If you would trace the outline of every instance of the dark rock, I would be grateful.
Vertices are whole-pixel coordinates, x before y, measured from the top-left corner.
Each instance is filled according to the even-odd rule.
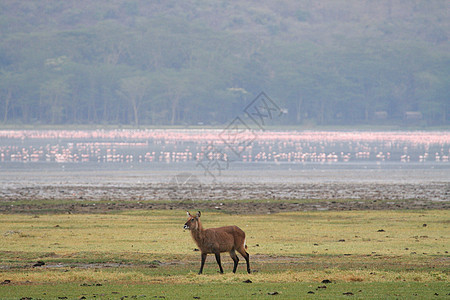
[[[33,267],[39,267],[45,265],[45,262],[41,261],[36,261],[38,262],[34,264]]]

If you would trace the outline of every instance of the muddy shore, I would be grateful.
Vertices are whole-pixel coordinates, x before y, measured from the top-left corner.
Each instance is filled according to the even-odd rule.
[[[0,213],[36,213],[43,212],[76,213],[99,213],[111,211],[145,209],[218,210],[231,213],[249,213],[262,214],[286,211],[343,210],[382,210],[405,209],[450,209],[450,204],[448,200],[450,194],[448,185],[440,183],[422,185],[408,184],[335,184],[279,184],[275,185],[263,184],[254,184],[250,186],[245,184],[219,184],[204,187],[191,185],[177,186],[170,184],[154,184],[145,186],[124,186],[120,187],[102,186],[76,186],[66,185],[5,189],[1,189],[1,198]]]
[[[438,169],[361,169],[344,169],[315,169],[284,170],[280,169],[252,170],[235,169],[224,172],[213,181],[200,172],[189,172],[185,170],[75,170],[3,169],[0,175],[0,213],[32,213],[47,212],[96,213],[121,210],[146,209],[180,209],[219,210],[231,213],[254,213],[261,214],[285,211],[341,210],[439,209],[450,209],[450,172],[448,168]]]

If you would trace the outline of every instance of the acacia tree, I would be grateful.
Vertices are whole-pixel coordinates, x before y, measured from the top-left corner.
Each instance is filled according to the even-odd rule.
[[[169,112],[169,118],[167,122],[172,125],[176,124],[180,119],[181,105],[181,101],[186,98],[191,89],[193,88],[191,84],[189,72],[184,70],[164,69],[158,77],[158,85],[161,89],[157,98],[161,104],[161,106]]]
[[[120,87],[118,91],[119,95],[128,101],[132,107],[135,126],[139,126],[139,121],[140,109],[145,97],[147,97],[150,87],[151,81],[148,77],[142,76],[135,76],[122,79],[120,83]]]
[[[13,75],[9,72],[5,72],[5,74],[2,74],[0,84],[0,92],[1,90],[0,99],[1,103],[2,101],[3,115],[3,123],[6,123],[8,120],[8,116],[10,109],[10,105],[12,97],[13,89]]]
[[[66,78],[61,77],[59,78],[53,79],[46,82],[41,86],[41,107],[44,108],[50,112],[50,123],[54,124],[62,122],[64,115],[64,109],[67,105],[66,100],[70,93],[69,85]],[[42,113],[47,114],[45,111]]]

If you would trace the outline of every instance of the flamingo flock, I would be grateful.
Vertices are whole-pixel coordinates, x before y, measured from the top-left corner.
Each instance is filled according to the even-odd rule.
[[[267,131],[237,130],[224,133],[224,130],[208,129],[146,129],[142,130],[0,130],[0,162],[42,162],[75,163],[91,162],[104,163],[151,163],[161,162],[168,163],[199,162],[207,160],[236,161],[257,163],[262,162],[277,162],[300,163],[312,162],[327,163],[358,161],[397,162],[427,162],[448,163],[450,154],[450,132],[446,131],[407,131],[379,132],[357,131]]]

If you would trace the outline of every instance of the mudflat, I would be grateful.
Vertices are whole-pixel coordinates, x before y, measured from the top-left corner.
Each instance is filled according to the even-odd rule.
[[[307,166],[288,167],[268,165],[247,168],[240,164],[211,177],[197,169],[175,169],[156,167],[138,168],[122,167],[90,169],[59,166],[54,168],[2,168],[0,175],[0,213],[30,213],[49,211],[81,213],[82,212],[102,212],[114,210],[147,209],[199,209],[220,210],[232,213],[267,213],[284,211],[338,210],[428,209],[450,209],[450,169],[445,166],[437,168],[433,166],[390,166],[386,167],[374,165],[345,167]]]

